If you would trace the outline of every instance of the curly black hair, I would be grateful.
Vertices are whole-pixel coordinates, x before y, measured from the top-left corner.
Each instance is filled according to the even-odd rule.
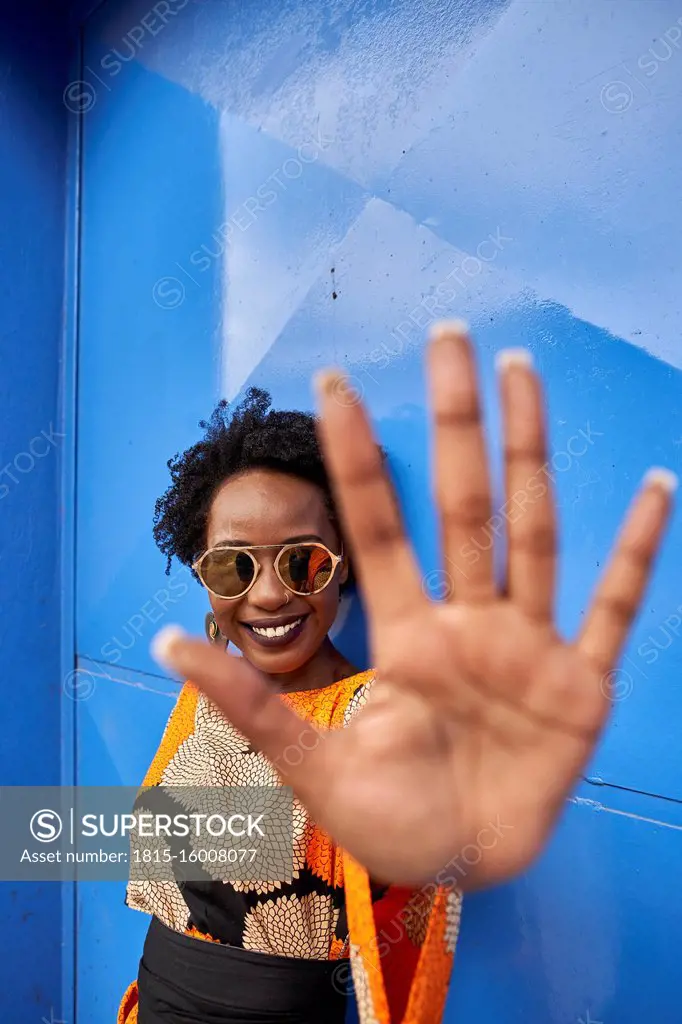
[[[189,567],[204,550],[208,515],[215,493],[225,480],[245,470],[264,468],[288,474],[313,483],[320,488],[331,520],[343,542],[338,515],[316,433],[314,416],[300,411],[271,410],[271,396],[265,389],[250,387],[241,401],[232,411],[225,399],[220,402],[208,421],[201,421],[199,425],[205,432],[203,439],[181,454],[177,454],[167,462],[172,481],[165,493],[155,504],[153,533],[156,544],[167,557],[166,573],[169,574],[173,556]],[[354,581],[352,569],[349,565],[349,577],[342,590],[352,586]]]

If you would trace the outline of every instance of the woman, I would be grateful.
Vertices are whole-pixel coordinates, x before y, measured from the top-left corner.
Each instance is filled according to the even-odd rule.
[[[608,717],[612,671],[641,601],[670,510],[677,478],[667,470],[651,470],[630,511],[576,641],[563,642],[554,627],[555,515],[546,447],[542,393],[528,353],[511,350],[499,359],[505,438],[505,505],[494,515],[472,347],[465,328],[457,322],[434,328],[428,364],[434,424],[434,484],[448,584],[444,601],[428,601],[364,409],[345,392],[342,376],[330,373],[319,380],[323,449],[369,614],[374,670],[371,697],[358,709],[364,689],[346,699],[345,729],[324,730],[280,685],[294,670],[294,657],[254,657],[252,613],[232,616],[212,601],[218,627],[235,633],[248,656],[233,659],[170,628],[158,636],[154,650],[159,661],[192,680],[204,697],[274,763],[318,824],[342,846],[351,961],[362,1022],[389,1021],[389,1002],[382,978],[390,957],[378,957],[367,869],[378,882],[420,884],[429,915],[421,954],[403,1021],[438,1021],[457,924],[458,902],[451,885],[466,889],[495,884],[520,872],[539,854],[577,777],[591,753]],[[235,537],[234,526],[255,527],[254,508],[273,526],[264,478],[247,490],[245,473],[228,484],[238,504],[223,502],[214,516],[210,486],[201,491],[208,533],[193,538],[203,550],[223,540],[256,543],[254,535]],[[301,620],[293,628],[313,665],[321,658],[347,672],[325,642],[315,649],[308,628],[318,636],[326,615],[294,594],[288,603],[275,590],[289,579],[267,560],[257,576],[272,614],[280,600]],[[500,585],[490,542],[491,524],[506,526],[506,574]],[[192,723],[191,708],[171,734],[166,746],[173,750]],[[330,546],[339,580],[347,570],[344,550]],[[299,664],[309,685],[326,678]],[[182,509],[181,493],[159,510]],[[277,500],[282,508],[292,494],[284,484]],[[150,781],[158,780],[167,752],[152,771]],[[315,507],[301,496],[300,515]],[[231,1019],[185,1015],[185,1021]]]
[[[388,1021],[389,1005],[394,1020],[402,1020],[414,976],[413,1019],[434,1022],[441,1017],[458,923],[459,895],[443,891],[436,897],[370,883],[365,872],[348,859],[297,804],[294,829],[294,878],[273,883],[213,881],[130,881],[127,892],[127,905],[153,915],[137,980],[125,995],[119,1016],[120,1024],[168,1022],[344,1022],[349,952],[352,947],[363,1020]],[[346,725],[365,702],[374,674],[358,671],[328,639],[343,592],[352,585],[352,570],[311,415],[269,410],[269,395],[253,388],[232,415],[223,401],[206,425],[203,440],[169,463],[172,484],[156,506],[154,536],[163,554],[191,566],[205,588],[213,611],[207,627],[211,640],[223,649],[231,643],[277,692],[282,704],[320,730]],[[256,751],[191,683],[185,683],[144,784],[148,786],[278,785],[278,768]],[[417,962],[422,945],[429,959],[419,969]],[[387,989],[367,975],[387,978]],[[281,761],[295,759],[296,746]]]

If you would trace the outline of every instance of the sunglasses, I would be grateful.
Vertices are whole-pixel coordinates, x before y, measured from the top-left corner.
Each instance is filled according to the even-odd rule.
[[[287,590],[298,595],[308,595],[320,593],[330,583],[336,568],[343,558],[343,554],[336,555],[319,542],[264,545],[241,547],[218,546],[205,551],[192,566],[204,587],[216,597],[231,600],[243,597],[255,583],[262,566],[254,551],[279,549],[273,563],[276,576]]]

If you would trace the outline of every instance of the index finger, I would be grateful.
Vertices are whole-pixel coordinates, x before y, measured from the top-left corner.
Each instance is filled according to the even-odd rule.
[[[315,378],[321,414],[319,429],[325,461],[352,550],[354,566],[361,581],[363,597],[374,626],[389,618],[394,619],[412,611],[425,599],[417,562],[405,534],[395,495],[384,470],[379,449],[363,405],[357,400],[344,399],[345,379],[339,371],[328,371]]]

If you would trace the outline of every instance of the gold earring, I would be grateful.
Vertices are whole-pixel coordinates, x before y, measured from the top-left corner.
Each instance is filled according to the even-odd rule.
[[[219,629],[215,618],[210,614],[207,618],[207,631],[208,637],[211,642],[215,643],[219,635]]]

